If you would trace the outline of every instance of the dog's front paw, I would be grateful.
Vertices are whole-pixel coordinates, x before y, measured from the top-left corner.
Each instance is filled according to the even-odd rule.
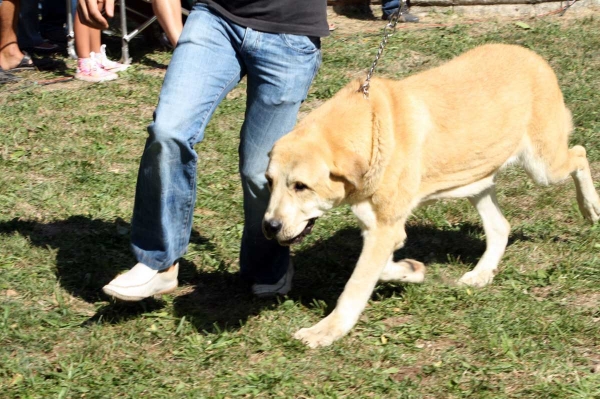
[[[303,328],[299,330],[294,334],[294,338],[303,342],[312,348],[323,347],[331,344],[336,340],[342,337],[346,333],[345,329],[340,327],[338,323],[336,323],[334,318],[330,315],[315,325],[309,328]]]
[[[496,270],[489,270],[477,271],[473,270],[464,274],[459,280],[458,283],[460,285],[466,285],[476,287],[482,287],[487,285],[491,283],[496,273]]]

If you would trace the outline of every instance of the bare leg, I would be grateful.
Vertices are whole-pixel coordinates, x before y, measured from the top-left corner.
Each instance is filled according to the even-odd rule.
[[[91,51],[96,52],[94,53],[99,54],[101,50],[101,30],[92,28],[88,28],[90,29],[89,37],[90,41],[90,45]]]
[[[19,9],[19,0],[4,0],[0,5],[0,67],[5,70],[14,68],[20,63],[24,56],[18,47],[16,34]]]
[[[487,244],[485,252],[474,269],[461,277],[458,283],[462,284],[480,287],[490,284],[497,272],[497,267],[500,260],[504,253],[507,244],[510,231],[510,225],[501,213],[496,197],[495,186],[491,186],[475,197],[469,199],[475,207],[482,219]]]
[[[75,13],[74,29],[75,43],[76,53],[79,58],[89,58],[92,50],[91,46],[91,42],[92,28],[85,25],[80,21],[79,14]]]
[[[183,26],[180,0],[153,0],[152,3],[153,10],[161,26],[165,32],[170,42],[175,47],[181,34]]]
[[[75,16],[74,26],[75,44],[77,56],[80,58],[89,58],[91,52],[100,53],[101,41],[101,30],[89,27],[90,26],[85,25],[80,21],[78,12]]]

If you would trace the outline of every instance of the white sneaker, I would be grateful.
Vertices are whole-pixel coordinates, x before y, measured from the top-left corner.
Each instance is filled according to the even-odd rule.
[[[78,58],[78,65],[75,76],[74,75],[75,79],[81,80],[94,83],[108,81],[113,80],[118,78],[117,74],[103,69],[100,67],[94,58],[90,57],[91,58]]]
[[[103,292],[112,297],[127,301],[138,301],[151,296],[170,293],[176,289],[178,285],[178,274],[179,264],[177,263],[172,267],[163,271],[158,271],[153,269],[142,263],[137,263],[132,269],[125,273],[118,276],[109,283],[103,287]]]
[[[101,45],[101,50],[99,54],[91,53],[90,57],[95,59],[101,68],[107,71],[115,73],[124,71],[129,68],[130,65],[121,63],[108,59],[106,52],[106,45]]]
[[[272,297],[278,295],[286,295],[291,289],[292,285],[292,281],[294,273],[294,268],[291,259],[287,271],[280,280],[273,284],[255,284],[251,286],[252,293],[258,297],[263,298]]]

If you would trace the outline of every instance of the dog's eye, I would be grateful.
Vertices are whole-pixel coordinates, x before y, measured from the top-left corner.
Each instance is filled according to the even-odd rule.
[[[269,188],[272,188],[273,183],[272,178],[271,178],[268,176],[266,176],[266,180]]]
[[[296,182],[294,185],[294,190],[297,191],[303,191],[307,189],[309,187],[304,184],[300,182]]]

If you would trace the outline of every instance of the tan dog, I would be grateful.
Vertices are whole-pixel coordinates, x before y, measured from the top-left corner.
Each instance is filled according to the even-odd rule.
[[[283,246],[298,242],[311,230],[315,220],[327,210],[344,203],[350,204],[360,223],[364,242],[360,258],[333,312],[312,327],[299,330],[294,336],[312,347],[328,345],[348,332],[356,323],[378,281],[398,281],[419,282],[423,280],[425,269],[419,262],[405,260],[394,263],[391,256],[405,241],[405,221],[417,205],[438,199],[468,197],[481,216],[488,246],[475,268],[460,278],[459,283],[474,286],[484,286],[492,281],[507,243],[510,226],[500,211],[495,194],[495,176],[501,168],[510,164],[520,164],[537,184],[557,183],[571,175],[575,182],[579,207],[584,216],[594,222],[600,218],[600,200],[593,184],[585,149],[579,145],[568,149],[571,118],[551,67],[535,53],[517,46],[495,44],[478,47],[441,66],[400,81],[377,79],[372,81],[368,100],[358,90],[361,82],[353,82],[309,115],[289,134],[278,141],[273,148],[267,174],[272,193],[270,203],[264,218],[263,228],[267,237],[275,237]]]

